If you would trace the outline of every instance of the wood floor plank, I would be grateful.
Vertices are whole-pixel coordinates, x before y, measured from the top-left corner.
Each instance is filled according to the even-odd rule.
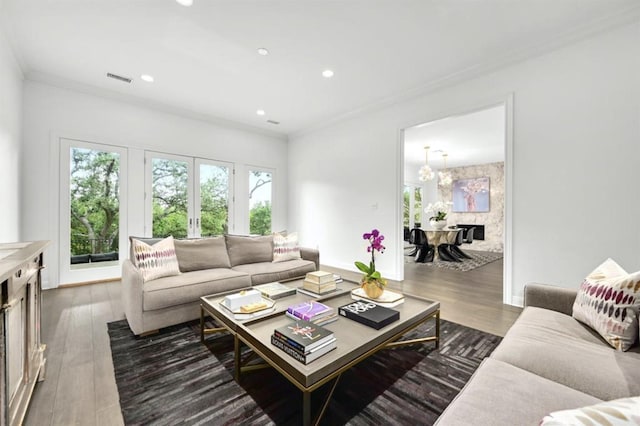
[[[87,349],[69,350],[64,352],[56,394],[53,416],[53,425],[94,425],[96,421],[95,378],[94,357],[93,347]]]

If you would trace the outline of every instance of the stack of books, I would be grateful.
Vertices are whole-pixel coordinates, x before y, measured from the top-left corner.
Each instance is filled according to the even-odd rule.
[[[315,271],[306,274],[301,290],[302,293],[309,294],[313,296],[325,295],[329,293],[337,291],[335,276],[331,272]]]
[[[321,326],[332,322],[338,319],[338,315],[335,309],[317,301],[307,301],[290,306],[287,308],[286,315],[293,319],[299,319],[313,323],[313,324]]]
[[[332,350],[336,348],[336,339],[331,331],[307,321],[301,320],[297,320],[289,325],[275,329],[274,333],[271,337],[271,343],[302,363],[307,364]]]

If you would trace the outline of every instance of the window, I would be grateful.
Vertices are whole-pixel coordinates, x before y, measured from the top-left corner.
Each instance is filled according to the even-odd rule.
[[[165,237],[171,235],[176,238],[195,237],[221,235],[229,231],[231,214],[232,173],[233,169],[231,164],[196,158],[147,152],[147,164],[151,166],[146,176],[150,176],[150,199],[148,203],[150,213],[147,217],[148,229],[151,228],[153,237]]]
[[[65,139],[61,139],[61,191],[65,194],[61,197],[60,252],[60,280],[61,284],[112,278],[120,276],[120,248],[126,245],[126,197],[124,193],[127,150],[118,147]]]
[[[201,236],[205,236],[220,235],[228,233],[229,229],[230,167],[220,164],[210,163],[199,161],[199,198],[200,204],[199,208],[200,216],[200,232]]]
[[[165,237],[171,235],[175,238],[183,238],[188,237],[190,212],[189,206],[191,202],[188,189],[189,183],[190,165],[188,161],[184,161],[174,158],[152,158],[152,237]]]
[[[423,215],[422,200],[422,193],[423,189],[421,186],[409,185],[405,185],[403,192],[403,226],[411,229],[415,227],[421,227]]]
[[[271,171],[254,169],[249,171],[249,234],[264,235],[271,233],[272,219],[272,190],[273,172]]]

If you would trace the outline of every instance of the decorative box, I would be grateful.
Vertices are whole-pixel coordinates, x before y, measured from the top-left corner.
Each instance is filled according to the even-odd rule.
[[[224,303],[226,307],[232,310],[239,309],[241,306],[263,301],[261,292],[257,290],[252,289],[248,290],[226,296],[224,300]]]

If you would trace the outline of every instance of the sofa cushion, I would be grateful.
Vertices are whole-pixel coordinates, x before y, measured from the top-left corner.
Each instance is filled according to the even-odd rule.
[[[273,233],[273,262],[275,263],[290,260],[301,259],[301,255],[298,240],[298,234],[295,232],[285,235],[280,233]]]
[[[232,267],[244,264],[264,262],[272,262],[273,258],[273,235],[263,236],[249,236],[225,235],[227,248],[230,261]]]
[[[640,308],[640,271],[629,275],[611,259],[608,259],[585,278],[581,285],[573,306],[573,317],[596,330],[604,339],[616,349],[626,351],[638,340],[638,312]]]
[[[146,283],[143,289],[143,310],[148,311],[166,308],[188,303],[196,302],[203,296],[251,286],[251,279],[247,274],[229,269],[210,269],[184,273],[177,277],[162,278]]]
[[[154,280],[158,278],[172,276],[180,274],[178,263],[175,250],[173,237],[170,236],[152,245],[146,243],[132,238],[132,250],[134,254],[134,265],[141,271],[143,282]]]
[[[594,397],[500,361],[490,358],[486,358],[463,389],[446,409],[436,422],[437,426],[500,425],[538,425],[541,419],[551,411],[582,406],[599,402],[600,400]]]
[[[199,270],[219,268],[229,268],[231,267],[224,236],[207,238],[195,239],[175,240],[175,248],[181,273]]]
[[[535,307],[527,307],[505,336],[503,340],[490,357],[505,362],[604,400],[640,395],[640,350],[637,346],[626,352],[617,351],[610,346],[593,330],[569,316],[558,312]]]
[[[243,272],[251,275],[252,285],[257,285],[277,281],[282,281],[305,276],[307,272],[311,272],[316,271],[315,262],[303,260],[291,260],[277,263],[267,262],[238,265],[233,267],[232,270]]]
[[[626,398],[603,402],[596,404],[569,410],[564,410],[551,413],[543,419],[539,426],[587,425],[631,425],[633,424],[640,425],[640,397]]]

